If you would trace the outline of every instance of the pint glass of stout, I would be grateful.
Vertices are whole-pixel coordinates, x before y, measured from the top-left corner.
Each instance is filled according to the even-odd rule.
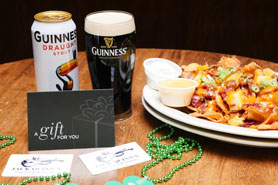
[[[115,120],[122,120],[128,117],[132,114],[131,105],[131,94],[132,80],[135,58],[135,28],[134,17],[130,13],[119,11],[102,11],[98,12],[94,12],[86,16],[85,21],[85,40],[87,59],[93,87],[95,89],[104,89],[113,88],[114,92],[114,104]]]

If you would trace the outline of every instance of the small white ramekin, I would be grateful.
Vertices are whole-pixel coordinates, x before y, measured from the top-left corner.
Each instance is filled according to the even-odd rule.
[[[191,99],[198,84],[195,80],[188,79],[182,78],[174,78],[176,79],[171,79],[163,80],[159,81],[158,86],[159,84],[159,90],[160,96],[162,103],[168,106],[173,107],[183,107],[187,106],[191,103]],[[178,81],[176,80],[186,83],[192,83],[192,86],[188,87],[180,88],[179,86],[178,88],[161,85],[165,83],[165,81]]]
[[[146,59],[143,64],[146,77],[146,84],[150,87],[156,90],[158,90],[159,89],[158,84],[159,81],[164,79],[175,78],[179,77],[181,75],[182,71],[180,67],[175,63],[169,60],[161,58],[148,58],[150,59]]]

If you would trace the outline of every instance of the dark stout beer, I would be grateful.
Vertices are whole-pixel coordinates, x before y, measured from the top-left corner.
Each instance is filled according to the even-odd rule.
[[[134,19],[132,15],[126,12],[116,11],[103,11],[89,14],[85,19],[85,37],[87,58],[93,86],[94,89],[101,89],[114,88],[114,105],[115,119],[120,120],[126,118],[131,115],[131,92],[132,80],[135,58],[135,28]]]

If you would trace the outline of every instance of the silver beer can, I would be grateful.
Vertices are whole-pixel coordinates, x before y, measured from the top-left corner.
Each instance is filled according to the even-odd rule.
[[[46,11],[38,13],[34,16],[34,22],[31,27],[34,63],[35,69],[37,91],[52,91],[75,90],[79,90],[78,70],[77,53],[77,39],[76,26],[71,17],[73,16],[69,13],[64,11]]]

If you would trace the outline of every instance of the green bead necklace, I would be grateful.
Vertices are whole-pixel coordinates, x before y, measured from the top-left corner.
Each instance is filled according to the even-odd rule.
[[[63,174],[59,174],[51,176],[52,177],[48,176],[44,177],[43,176],[30,178],[23,180],[20,182],[16,184],[11,184],[14,185],[24,185],[34,182],[38,182],[38,181],[42,182],[45,181],[47,182],[51,180],[61,179],[62,177],[64,178],[60,183],[56,183],[53,185],[64,185],[68,182],[70,181],[71,175],[72,174],[64,172]],[[8,185],[10,184],[0,183],[0,185]]]
[[[0,144],[0,149],[3,148],[7,147],[5,146],[10,146],[10,145],[15,143],[16,142],[16,138],[14,136],[10,136],[6,135],[7,136],[0,135],[0,140],[9,140],[4,143]]]
[[[182,158],[183,152],[187,152],[192,150],[196,146],[198,150],[198,155],[186,162],[180,164],[171,170],[168,175],[164,176],[166,177],[151,180],[148,176],[147,180],[151,181],[155,184],[156,183],[166,182],[172,178],[175,172],[183,168],[196,162],[201,158],[203,153],[202,150],[200,143],[199,143],[195,140],[191,138],[187,138],[179,137],[177,141],[176,141],[172,144],[168,145],[164,144],[161,144],[160,141],[165,140],[166,140],[172,137],[174,133],[174,129],[171,125],[165,124],[158,127],[153,130],[147,135],[150,141],[151,142],[147,144],[146,149],[147,153],[151,156],[152,160],[154,158],[155,160],[144,166],[142,170],[142,177],[147,177],[146,175],[146,171],[160,162],[161,162],[165,159],[179,160]],[[169,128],[171,132],[167,135],[162,137],[157,137],[152,135],[164,128]]]

